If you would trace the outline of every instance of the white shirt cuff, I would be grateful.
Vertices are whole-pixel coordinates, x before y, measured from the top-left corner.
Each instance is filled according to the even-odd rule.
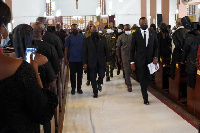
[[[129,64],[134,64],[136,62],[132,62]]]

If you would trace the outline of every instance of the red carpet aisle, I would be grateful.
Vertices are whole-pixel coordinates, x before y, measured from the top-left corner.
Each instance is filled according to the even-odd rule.
[[[143,104],[143,102],[140,89],[139,84],[132,80],[133,88],[133,93],[128,93],[124,84],[124,80],[121,75],[117,76],[115,71],[114,79],[113,77],[110,82],[104,82],[103,88],[103,92],[99,93],[99,98],[95,99],[92,96],[92,90],[91,85],[86,87],[86,75],[84,75],[83,80],[83,95],[77,94],[77,93],[73,96],[70,94],[71,88],[68,88],[68,92],[67,101],[65,109],[65,113],[63,127],[63,133],[198,133],[197,129],[196,129],[186,121],[157,99],[153,95],[149,93],[149,97],[150,105],[148,106]]]

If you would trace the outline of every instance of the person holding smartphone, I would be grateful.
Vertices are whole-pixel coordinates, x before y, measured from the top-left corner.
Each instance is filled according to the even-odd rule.
[[[29,49],[37,49],[37,53],[35,57],[40,64],[39,64],[40,66],[38,68],[41,78],[44,88],[54,87],[56,84],[56,76],[51,64],[51,63],[44,54],[42,56],[41,53],[38,53],[39,49],[39,47],[34,45],[32,45],[33,35],[33,31],[32,27],[26,24],[21,24],[17,26],[16,26],[13,31],[13,44],[14,48],[17,58],[21,58],[28,61],[29,63],[29,59],[28,59],[31,52],[30,53]],[[44,63],[43,61],[44,61],[43,57],[47,58],[44,60],[48,60]]]
[[[38,46],[32,45],[33,43],[33,28],[29,25],[25,24],[21,24],[17,26],[16,26],[14,30],[13,31],[13,43],[15,51],[17,57],[20,58],[20,57],[28,62],[31,60],[29,59],[30,53],[34,52],[32,56],[33,57],[36,55],[35,58],[32,58],[33,59],[39,61],[41,60],[42,53],[38,54],[39,48]],[[55,91],[56,81],[56,76],[51,64],[51,62],[47,60],[49,62],[46,62],[38,67],[38,72],[39,72],[43,87],[44,88],[53,90],[51,91],[53,92],[57,92]],[[48,122],[44,124],[44,128],[45,132],[50,132],[51,130],[50,125],[50,121],[48,121]],[[34,53],[36,53],[36,48],[37,50],[37,54],[35,54]],[[34,51],[29,51],[29,50],[33,50]],[[46,58],[48,58],[47,56]],[[39,127],[38,128],[39,130]]]
[[[38,63],[36,59],[32,61],[32,54],[30,55],[31,59],[30,60],[30,64],[25,61],[21,59],[12,58],[0,53],[0,103],[1,107],[0,112],[0,133],[15,133],[13,132],[26,133],[35,132],[35,124],[41,124],[51,120],[58,103],[57,96],[53,93],[51,93],[48,89],[44,89],[40,79],[40,75],[38,73]],[[0,42],[8,36],[8,32],[6,26],[10,22],[11,18],[11,14],[10,9],[4,2],[0,1],[0,32],[3,38],[0,38]],[[0,45],[1,46],[2,42]]]

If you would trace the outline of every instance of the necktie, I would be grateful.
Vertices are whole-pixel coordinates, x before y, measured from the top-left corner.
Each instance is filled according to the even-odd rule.
[[[144,31],[144,36],[145,46],[146,44],[146,31]]]

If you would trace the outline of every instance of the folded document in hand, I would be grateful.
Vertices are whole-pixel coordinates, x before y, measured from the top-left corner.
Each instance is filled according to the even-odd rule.
[[[153,62],[147,65],[149,69],[150,74],[152,74],[158,70],[159,68],[159,64],[157,63],[158,64],[154,64]]]

